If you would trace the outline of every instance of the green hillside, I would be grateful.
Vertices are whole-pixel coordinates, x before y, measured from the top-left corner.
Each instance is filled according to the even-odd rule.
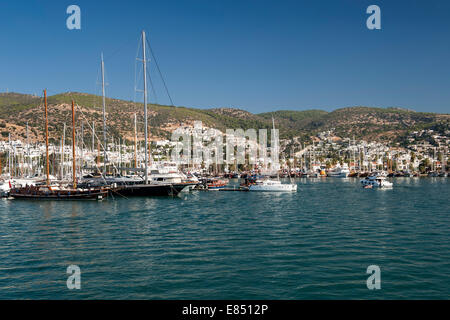
[[[10,114],[16,113],[25,110],[29,109],[39,104],[40,98],[30,95],[15,93],[0,93],[0,118],[7,116]]]
[[[449,128],[450,114],[424,113],[398,108],[349,107],[328,112],[321,110],[309,110],[303,111],[283,110],[258,114],[253,114],[244,110],[228,108],[202,109],[149,104],[149,122],[152,139],[167,138],[173,129],[184,124],[192,125],[194,121],[202,121],[205,126],[213,127],[223,131],[228,128],[256,128],[272,128],[272,116],[282,138],[300,137],[301,140],[308,140],[311,136],[320,132],[333,129],[336,136],[390,141],[397,140],[410,131],[430,127]],[[0,93],[0,130],[4,140],[9,131],[14,136],[23,137],[27,120],[31,128],[32,138],[41,140],[43,129],[43,117],[42,98],[18,93]],[[96,124],[96,128],[102,128],[102,97],[86,93],[69,92],[48,96],[50,136],[55,139],[61,136],[64,122],[69,125],[71,121],[70,105],[72,98],[83,112],[78,112],[77,121],[78,127],[82,121]],[[142,133],[143,117],[143,104],[130,101],[106,98],[108,131],[113,137],[131,139],[134,131],[134,113],[138,114],[138,130]]]

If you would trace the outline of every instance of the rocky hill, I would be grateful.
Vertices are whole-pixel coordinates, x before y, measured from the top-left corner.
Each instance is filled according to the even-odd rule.
[[[449,130],[450,114],[425,113],[399,108],[385,108],[353,107],[338,109],[332,112],[320,110],[292,111],[279,111],[257,114],[238,109],[228,108],[200,109],[149,104],[149,118],[151,139],[168,138],[172,130],[181,125],[189,125],[199,119],[204,125],[223,130],[227,128],[264,128],[271,129],[273,117],[282,138],[300,137],[302,141],[319,132],[334,129],[336,136],[370,140],[389,141],[398,140],[408,132],[434,126]],[[0,139],[6,140],[10,132],[13,139],[25,139],[27,121],[30,128],[30,139],[35,141],[43,139],[44,118],[42,97],[13,93],[0,93]],[[64,122],[71,127],[71,99],[78,105],[77,122],[78,130],[81,125],[81,119],[85,122],[86,136],[90,135],[89,123],[95,123],[99,136],[102,125],[102,97],[84,93],[68,92],[48,97],[49,111],[49,124],[50,140],[57,140],[61,139]],[[111,136],[132,140],[134,133],[134,113],[138,113],[138,131],[143,132],[143,104],[130,101],[106,98],[108,130]]]

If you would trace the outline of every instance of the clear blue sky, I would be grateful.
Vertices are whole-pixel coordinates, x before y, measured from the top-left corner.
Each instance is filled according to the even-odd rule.
[[[398,106],[421,111],[450,112],[450,1],[379,0],[281,1],[247,0],[223,0],[96,1],[73,0],[43,1],[32,0],[28,1],[0,1],[0,91],[10,91],[41,94],[43,88],[47,88],[50,94],[71,91],[100,93],[98,82],[100,53],[104,51],[108,86],[106,96],[132,100],[134,95],[135,59],[141,29],[146,29],[174,101],[175,105],[194,107],[239,107],[256,113],[280,109],[301,110],[315,108],[331,110],[341,107],[360,105],[387,107]],[[366,7],[375,3],[381,7],[382,30],[371,30],[366,29]],[[67,30],[66,25],[66,7],[75,3],[81,7],[81,30]],[[159,103],[170,103],[160,85],[156,84]],[[157,83],[157,73],[152,68],[152,76]]]

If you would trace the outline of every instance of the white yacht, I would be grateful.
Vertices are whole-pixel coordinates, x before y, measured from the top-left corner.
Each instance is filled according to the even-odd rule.
[[[374,173],[362,180],[361,181],[362,186],[365,187],[372,187],[389,188],[393,187],[393,184],[387,180],[386,179],[386,175],[381,173]]]
[[[297,190],[297,184],[282,184],[281,181],[277,180],[266,179],[264,180],[256,180],[255,184],[250,185],[249,187],[249,191],[262,191],[283,192],[296,192]]]
[[[343,167],[341,167],[340,166],[328,172],[327,176],[332,177],[347,178],[350,173],[350,171],[346,163]]]
[[[150,181],[156,182],[175,183],[181,183],[185,178],[186,177],[182,174],[177,172],[162,172],[159,170],[151,170],[149,177]]]
[[[199,179],[195,175],[191,174],[186,175],[182,172],[178,170],[178,167],[176,163],[166,162],[154,164],[150,169],[149,176],[150,182],[155,183],[168,183],[179,184],[186,183],[190,185],[182,190],[187,191],[192,190],[195,185],[200,183]]]
[[[199,183],[198,178],[194,175],[187,175],[182,172],[178,170],[178,167],[176,163],[164,162],[162,163],[154,164],[150,169],[149,173],[149,177],[150,181],[154,182],[175,183],[181,183],[185,182],[194,183]]]

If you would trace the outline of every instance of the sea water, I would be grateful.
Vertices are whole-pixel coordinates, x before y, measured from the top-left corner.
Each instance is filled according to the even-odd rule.
[[[298,191],[293,193],[197,191],[182,193],[177,197],[125,199],[117,196],[104,201],[28,201],[4,199],[0,201],[0,299],[448,299],[450,290],[450,178],[395,178],[393,189],[362,189],[358,179],[323,178],[319,179],[297,179]],[[80,268],[80,289],[67,289],[67,267],[74,264]],[[369,290],[367,268],[373,264],[380,268],[380,290]]]

